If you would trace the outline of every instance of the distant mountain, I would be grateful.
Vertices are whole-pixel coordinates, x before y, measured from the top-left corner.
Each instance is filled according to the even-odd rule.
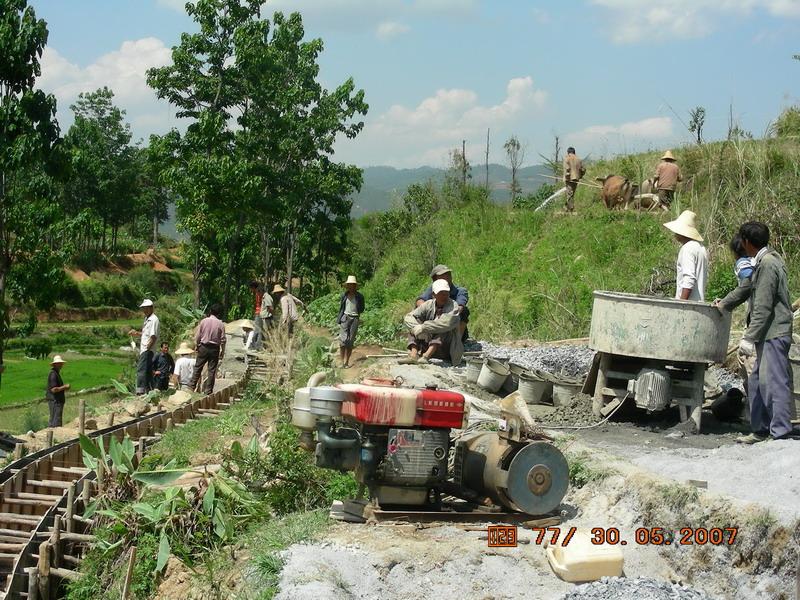
[[[408,187],[413,184],[426,182],[430,180],[439,185],[444,181],[446,170],[427,166],[413,169],[400,169],[384,166],[363,168],[364,181],[361,191],[353,196],[352,216],[357,217],[371,212],[384,211],[391,207],[393,201],[402,197]],[[492,200],[502,204],[508,202],[511,177],[510,168],[497,164],[489,164],[489,182]],[[518,176],[523,194],[534,192],[544,183],[554,181],[542,176],[551,174],[550,169],[543,165],[535,165],[521,168]],[[485,181],[485,164],[472,167],[472,183],[481,184]]]

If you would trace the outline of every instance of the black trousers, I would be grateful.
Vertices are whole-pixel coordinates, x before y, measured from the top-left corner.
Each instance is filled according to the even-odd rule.
[[[48,400],[49,410],[49,420],[48,427],[60,427],[63,423],[63,410],[65,402],[62,402],[52,399]]]
[[[147,350],[144,352],[140,353],[137,365],[136,394],[146,394],[154,388],[152,366],[154,354],[152,350]]]
[[[209,394],[213,392],[220,352],[220,347],[215,345],[207,344],[200,344],[197,351],[197,357],[192,378],[190,384],[190,389],[196,389],[197,382],[200,380],[203,368],[207,364],[208,366],[208,378],[204,387],[203,392]]]

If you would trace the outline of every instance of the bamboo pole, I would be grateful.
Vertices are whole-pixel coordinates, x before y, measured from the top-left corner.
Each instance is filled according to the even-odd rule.
[[[137,546],[131,546],[131,553],[128,565],[122,593],[121,600],[128,600],[129,598],[130,587],[136,555]]]
[[[38,600],[39,596],[39,591],[38,584],[39,582],[38,569],[34,567],[27,569],[28,579],[28,600]]]
[[[38,580],[38,587],[39,595],[45,600],[49,600],[50,596],[50,566],[49,543],[48,541],[43,541],[39,546],[38,571],[39,575]]]
[[[75,494],[75,488],[74,484],[68,488],[67,493],[67,499],[66,516],[65,514],[66,522],[66,531],[70,533],[74,530],[74,522],[73,515],[74,517]]]
[[[46,446],[48,447],[52,447],[53,443],[53,431],[52,429],[48,429],[46,433]]]
[[[14,452],[14,461],[19,460],[22,458],[23,454],[24,444],[22,443],[18,443],[15,445]]]
[[[103,462],[98,460],[97,469],[96,468],[97,480],[96,478],[98,493],[103,493],[103,481],[105,468]]]
[[[51,542],[53,549],[53,556],[52,565],[55,567],[61,567],[61,562],[60,558],[61,554],[61,515],[55,515],[54,520],[54,525],[51,537]]]

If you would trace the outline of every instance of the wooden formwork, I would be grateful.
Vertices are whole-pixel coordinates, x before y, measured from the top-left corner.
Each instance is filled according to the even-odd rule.
[[[58,597],[61,581],[75,577],[83,550],[82,546],[92,541],[90,534],[94,521],[81,516],[105,476],[90,470],[83,464],[83,456],[78,439],[73,439],[17,459],[0,472],[0,600],[25,599],[51,600]],[[142,455],[149,443],[156,441],[170,424],[179,426],[204,415],[214,415],[230,405],[246,386],[247,374],[242,380],[171,411],[161,411],[87,434],[107,450],[112,436],[121,442],[127,435],[137,447],[137,454]]]

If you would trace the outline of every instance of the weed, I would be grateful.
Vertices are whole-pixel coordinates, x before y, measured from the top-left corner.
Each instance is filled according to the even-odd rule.
[[[23,414],[21,425],[22,430],[26,431],[38,431],[44,428],[49,424],[43,408],[37,405],[30,405]]]
[[[589,455],[585,451],[568,457],[570,483],[577,488],[581,488],[589,484],[599,482],[613,474],[613,470],[606,468],[601,468],[591,464]]]

